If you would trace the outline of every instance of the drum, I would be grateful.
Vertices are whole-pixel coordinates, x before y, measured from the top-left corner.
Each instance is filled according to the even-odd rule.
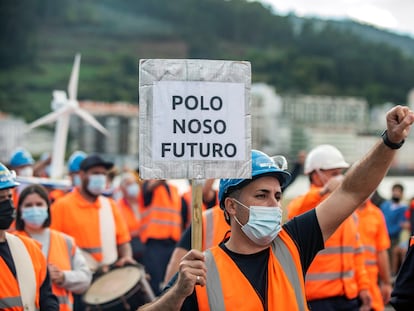
[[[92,311],[95,310],[108,310],[112,311],[131,310],[135,310],[140,306],[154,300],[154,295],[145,277],[145,273],[144,269],[137,266],[124,266],[110,271],[97,278],[83,296],[83,301],[86,306],[86,310]]]

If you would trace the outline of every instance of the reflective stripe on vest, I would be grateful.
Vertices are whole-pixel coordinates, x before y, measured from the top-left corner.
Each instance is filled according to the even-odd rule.
[[[68,297],[68,296],[64,295],[66,296],[56,295],[55,293],[55,295],[57,298],[59,302],[59,304],[63,304],[68,305],[72,310],[72,304]]]
[[[182,233],[182,226],[183,226],[181,213],[182,207],[182,199],[178,192],[177,188],[171,185],[168,185],[169,191],[165,188],[167,187],[162,185],[155,188],[152,193],[152,199],[149,205],[145,206],[140,206],[141,216],[142,216],[139,236],[144,245],[148,239],[156,239],[160,240],[171,239],[177,242],[180,238]]]
[[[73,258],[75,251],[74,246],[72,240],[72,239],[65,235],[64,234],[64,239],[66,243],[68,251],[69,254],[71,259],[70,260],[71,270],[75,269],[74,268],[74,256]]]
[[[20,296],[16,297],[11,297],[0,299],[0,310],[2,310],[10,308],[23,308],[23,304]],[[35,311],[39,311],[40,310],[35,307],[33,310]]]
[[[109,199],[103,196],[99,196],[100,203],[99,216],[100,236],[101,240],[102,256],[102,264],[111,264],[115,262],[118,256],[117,252],[116,235],[115,222],[110,201]]]
[[[5,308],[23,307],[23,304],[20,296],[16,297],[11,297],[0,299],[0,310],[7,309]]]
[[[304,304],[305,299],[303,294],[301,283],[296,266],[289,250],[279,236],[272,242],[272,251],[283,268],[284,271],[295,292],[297,304],[300,311],[306,311],[307,309]],[[210,250],[206,250],[205,253],[207,270],[208,272],[208,281],[206,287],[209,306],[210,310],[225,310],[224,298],[219,273],[213,256]]]
[[[27,249],[23,242],[16,235],[10,234],[6,232],[6,237],[15,266],[17,278],[18,283],[22,302],[24,309],[29,311],[36,310],[35,302],[36,298],[36,280],[32,259],[29,254]]]
[[[319,255],[323,255],[342,254],[348,254],[353,255],[358,252],[362,252],[360,248],[355,248],[351,246],[337,246],[331,247],[333,246],[328,246],[324,249],[319,251],[318,254]]]
[[[272,242],[272,250],[275,255],[280,263],[291,284],[294,289],[299,310],[304,311],[308,309],[304,305],[305,298],[303,295],[302,288],[300,283],[300,279],[295,265],[292,259],[292,257],[288,249],[279,236]]]
[[[353,278],[354,276],[354,271],[352,270],[353,271],[333,272],[324,273],[326,272],[311,273],[313,274],[307,273],[305,277],[306,281],[326,281],[340,279]]]
[[[73,261],[73,257],[75,250],[73,239],[65,234],[51,229],[49,232],[50,234],[51,247],[49,248],[48,259],[49,262],[54,264],[62,270],[64,271],[73,270],[74,265]],[[52,290],[55,295],[58,299],[60,307],[60,311],[69,311],[73,310],[73,302],[72,293],[66,289],[55,284],[52,284]]]
[[[366,266],[376,266],[377,264],[377,260],[371,259],[373,260],[366,259],[364,262]]]

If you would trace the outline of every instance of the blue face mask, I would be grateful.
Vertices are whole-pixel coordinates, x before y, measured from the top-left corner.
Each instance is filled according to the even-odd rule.
[[[48,217],[48,214],[47,207],[43,206],[36,206],[32,207],[26,207],[21,209],[22,213],[21,217],[24,221],[27,227],[28,226],[34,228],[41,228]]]
[[[106,175],[102,174],[97,174],[93,175],[90,175],[89,177],[89,181],[87,187],[88,191],[93,194],[97,196],[103,193],[106,188]]]
[[[281,230],[282,226],[281,224],[282,220],[282,209],[277,206],[272,207],[266,206],[250,206],[250,208],[235,199],[233,199],[235,202],[249,210],[249,217],[248,222],[243,226],[235,216],[236,222],[241,226],[241,230],[245,233],[247,237],[255,243],[261,246],[265,246],[270,244],[277,236]]]
[[[129,197],[133,198],[137,197],[140,191],[139,185],[136,183],[132,183],[134,184],[129,185],[126,190],[127,190],[127,193]]]

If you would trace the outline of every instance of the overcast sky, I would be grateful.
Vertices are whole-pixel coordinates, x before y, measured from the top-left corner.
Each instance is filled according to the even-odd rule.
[[[414,0],[260,0],[261,2],[271,4],[277,13],[283,15],[292,12],[299,16],[317,16],[325,18],[340,18],[347,17],[362,22],[367,23],[399,33],[411,35],[414,39]]]

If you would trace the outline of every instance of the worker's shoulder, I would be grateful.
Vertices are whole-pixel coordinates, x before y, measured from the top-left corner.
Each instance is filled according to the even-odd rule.
[[[69,192],[58,198],[53,202],[52,206],[58,206],[67,204],[68,202],[72,202],[72,203],[77,200],[77,199],[80,195],[77,191],[73,190]]]
[[[28,236],[26,236],[22,234],[13,234],[16,236],[23,242],[26,248],[30,251],[37,252],[35,253],[41,252],[41,243],[35,240]]]

